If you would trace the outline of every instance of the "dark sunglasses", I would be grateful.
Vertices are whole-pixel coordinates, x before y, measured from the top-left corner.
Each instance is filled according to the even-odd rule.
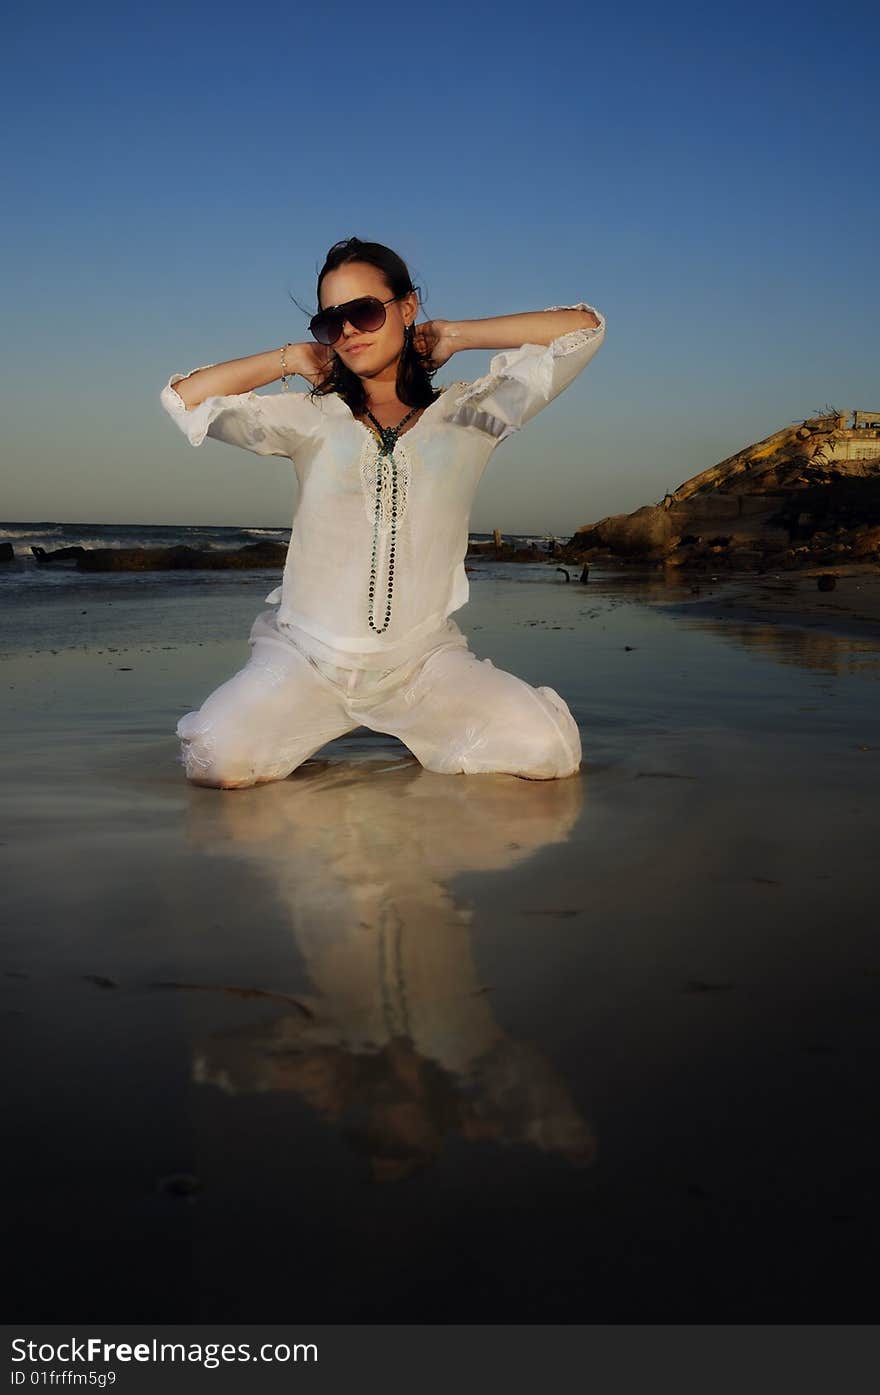
[[[340,338],[346,319],[356,330],[366,333],[374,332],[382,327],[387,319],[385,305],[403,298],[395,296],[384,302],[373,296],[364,296],[321,311],[310,320],[309,328],[314,338],[321,344],[332,345]]]

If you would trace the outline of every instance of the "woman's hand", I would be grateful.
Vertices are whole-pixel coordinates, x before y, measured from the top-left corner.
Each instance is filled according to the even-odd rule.
[[[435,319],[414,326],[414,343],[419,352],[429,357],[434,366],[439,367],[446,363],[455,351],[455,346],[448,334],[450,321]]]
[[[302,376],[314,385],[325,377],[332,363],[333,353],[331,347],[314,342],[292,343],[286,350],[286,363],[289,374]]]

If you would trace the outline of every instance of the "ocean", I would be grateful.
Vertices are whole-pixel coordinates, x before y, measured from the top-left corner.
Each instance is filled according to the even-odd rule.
[[[291,533],[290,527],[219,525],[101,523],[42,521],[7,521],[0,523],[0,542],[11,542],[16,559],[0,564],[0,598],[8,599],[23,591],[31,598],[41,590],[79,590],[97,585],[105,589],[185,585],[234,585],[252,576],[266,579],[274,575],[273,569],[261,568],[232,574],[212,571],[125,572],[87,573],[78,571],[75,559],[39,564],[32,551],[35,546],[50,552],[74,545],[92,549],[164,548],[183,545],[206,551],[234,550],[259,541],[270,541],[287,546]],[[504,534],[505,541],[521,546],[544,543],[547,534]],[[471,532],[470,541],[490,541],[492,533]]]
[[[73,545],[91,549],[186,546],[208,551],[233,550],[265,539],[287,546],[291,532],[290,527],[104,523],[41,521],[7,521],[0,523],[0,541],[12,544],[14,559],[0,563],[0,655],[127,645],[131,633],[149,635],[155,644],[193,642],[192,616],[198,615],[198,642],[209,642],[249,628],[268,594],[281,582],[283,567],[226,570],[194,569],[136,572],[80,572],[75,558],[40,564],[31,550],[35,547],[51,552]],[[494,563],[475,557],[474,566],[481,576],[534,582],[560,580],[552,564]],[[505,534],[505,540],[524,546],[543,542],[546,536]],[[470,533],[472,542],[490,540],[491,533]],[[188,604],[211,599],[218,605]]]

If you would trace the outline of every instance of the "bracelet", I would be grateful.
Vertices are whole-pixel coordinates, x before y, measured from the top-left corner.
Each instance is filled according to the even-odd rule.
[[[292,346],[289,342],[282,347],[281,354],[281,378],[284,390],[289,391],[290,389],[287,380],[288,370],[286,364],[286,349]]]

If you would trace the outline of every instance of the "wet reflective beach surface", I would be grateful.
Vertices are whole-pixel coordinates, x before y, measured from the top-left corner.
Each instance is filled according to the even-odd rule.
[[[871,1268],[877,1242],[878,828],[880,638],[691,616],[663,607],[689,594],[647,579],[593,578],[585,588],[548,569],[479,567],[471,577],[471,604],[456,617],[477,655],[565,696],[581,728],[585,761],[579,776],[562,782],[430,774],[397,741],[361,730],[332,743],[285,781],[237,792],[188,787],[175,760],[174,722],[247,660],[245,637],[263,591],[128,598],[121,590],[19,617],[27,640],[16,645],[6,616],[2,739],[6,792],[2,1006],[9,1071],[11,1318],[35,1321],[620,1322],[873,1321]],[[75,612],[95,607],[87,635]]]

